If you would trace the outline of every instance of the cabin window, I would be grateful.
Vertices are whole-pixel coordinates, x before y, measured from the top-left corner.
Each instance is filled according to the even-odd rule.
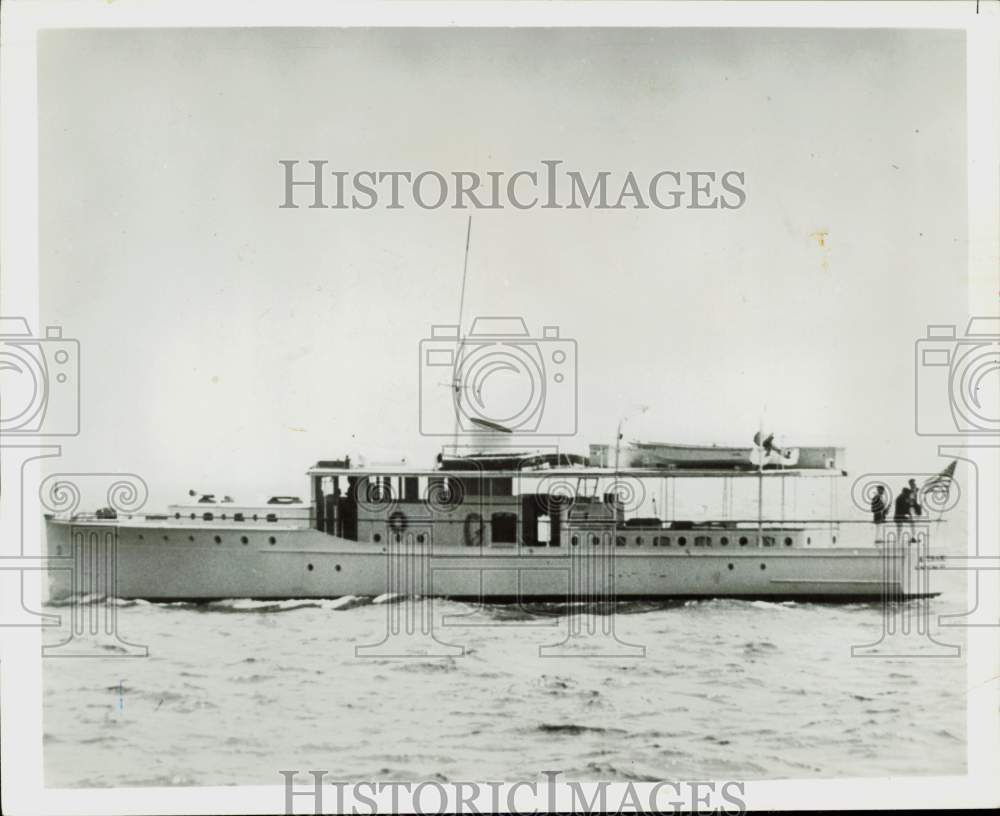
[[[540,514],[537,519],[536,526],[536,538],[539,545],[544,546],[548,545],[551,539],[551,523],[549,515],[545,514]]]
[[[480,490],[481,482],[479,477],[468,477],[460,480],[465,496],[480,496],[481,494]]]
[[[729,541],[728,537],[724,536],[720,538],[720,543],[723,547],[724,546],[728,545]]]
[[[680,536],[678,539],[678,545],[681,546],[685,546],[687,542],[687,540],[685,536]]]
[[[493,544],[515,544],[517,540],[516,536],[517,530],[517,516],[513,513],[498,512],[491,515],[491,540]]]
[[[787,546],[792,546],[793,541],[791,537],[786,537],[784,540],[784,544]]]
[[[641,546],[643,544],[643,540],[642,536],[637,536],[635,540],[635,542],[637,546]]]
[[[415,502],[419,500],[419,482],[417,477],[405,477],[403,480],[403,490],[404,500],[407,502]]]
[[[573,546],[577,546],[579,542],[578,536],[575,535],[571,537],[571,543]]]
[[[711,546],[711,536],[696,536],[694,544],[696,546]]]
[[[617,536],[616,539],[616,546],[624,546],[626,543],[625,537],[621,536]]]
[[[596,546],[600,543],[600,539],[598,535],[593,535],[592,538],[592,543],[595,547]]]
[[[382,538],[381,534],[376,532],[373,536],[373,540],[376,544],[377,543],[381,542]]]
[[[763,542],[764,546],[775,546],[775,536],[763,536]]]
[[[267,522],[277,522],[277,515],[275,514],[267,514],[266,519]]]
[[[748,538],[745,536],[741,536],[739,539],[739,545],[742,546],[746,546],[748,543]]]
[[[243,513],[235,513],[233,517],[233,520],[237,522],[242,522],[245,520],[244,515]]]
[[[513,495],[512,478],[500,477],[502,478],[494,478],[490,479],[490,491],[492,496],[497,497],[505,497]]]

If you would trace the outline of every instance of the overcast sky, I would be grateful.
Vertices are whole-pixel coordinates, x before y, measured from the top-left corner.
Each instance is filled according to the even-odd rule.
[[[748,444],[761,418],[788,443],[846,445],[851,471],[928,471],[940,467],[936,443],[913,434],[914,344],[929,323],[965,323],[967,230],[964,40],[959,31],[385,29],[47,31],[39,44],[41,317],[82,342],[83,434],[67,443],[58,470],[136,471],[149,481],[156,506],[193,486],[249,499],[274,493],[306,493],[303,471],[316,460],[368,449],[396,449],[428,462],[443,440],[419,437],[418,348],[433,324],[457,319],[467,213],[449,209],[283,210],[282,159],[324,159],[336,170],[518,171],[555,158],[583,174],[734,169],[745,173],[746,205],[736,210],[499,210],[474,213],[465,316],[522,314],[535,337],[549,324],[578,343],[580,431],[571,446],[612,441],[617,420],[644,404],[650,410],[628,424],[627,438]]]

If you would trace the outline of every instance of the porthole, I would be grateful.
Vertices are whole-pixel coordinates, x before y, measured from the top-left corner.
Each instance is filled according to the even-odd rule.
[[[810,544],[811,544],[811,537],[807,537],[807,545]]]
[[[793,541],[791,537],[786,537],[784,540],[784,544],[787,546],[792,546]]]
[[[686,537],[682,536],[681,535],[678,539],[678,545],[681,546],[685,546],[687,542]]]
[[[274,536],[270,536],[268,540],[269,544],[272,545],[276,544],[276,539]]]
[[[724,536],[720,538],[720,544],[723,546],[727,546],[729,542],[729,541],[728,537]]]
[[[276,514],[267,514],[266,519],[267,522],[277,522],[277,518]]]
[[[222,540],[220,536],[216,535],[215,537],[214,535],[214,541],[216,544],[220,544]]]
[[[144,536],[143,534],[139,534],[138,537],[139,540],[144,540]]]
[[[834,545],[837,541],[837,537],[838,536],[834,535],[832,537],[832,543],[834,543]]]
[[[193,520],[196,518],[196,514],[195,513],[191,513],[190,515],[190,519]]]
[[[225,520],[227,519],[227,515],[225,513],[221,514],[221,520]]]
[[[727,568],[728,566],[728,570],[732,571],[734,568],[734,564],[732,563],[728,563]]]
[[[616,546],[620,547],[625,545],[626,541],[624,537],[622,536],[617,536],[616,539]]]
[[[314,566],[312,563],[308,563],[310,564],[307,564],[307,569],[308,571],[312,571],[314,570]]]
[[[335,571],[340,572],[341,570],[341,565],[337,564],[336,566],[335,564]]]
[[[425,535],[423,534],[418,534],[416,538],[417,543],[421,543],[421,544],[425,542]]]
[[[600,540],[598,536],[594,535],[593,537],[592,535],[592,544],[595,546],[599,544]]]
[[[233,520],[237,522],[242,522],[246,519],[243,513],[235,513],[233,516]]]
[[[175,519],[179,519],[180,517],[180,513],[178,512],[177,511],[174,515]]]
[[[577,546],[579,542],[578,536],[573,535],[571,539],[571,543],[573,546]]]
[[[202,515],[203,520],[208,521],[212,521],[214,517],[215,516],[211,513],[207,512]]]
[[[194,542],[194,540],[195,540],[193,535],[189,535],[188,538],[189,542]]]
[[[169,537],[168,535],[164,535],[163,538],[164,541],[169,541]]]
[[[637,536],[635,541],[637,546],[641,546],[643,544],[643,540],[642,536]]]
[[[762,563],[760,566],[761,571],[766,570],[766,564]]]
[[[401,541],[401,536],[398,534],[397,534],[393,537],[395,538],[395,542],[398,543]]]
[[[256,521],[259,519],[258,514],[254,514],[252,517],[253,520]]]
[[[741,536],[739,539],[739,545],[742,546],[746,546],[748,543],[748,538],[745,536]]]
[[[376,544],[377,543],[381,542],[382,538],[381,534],[376,532],[373,536],[373,540]]]
[[[242,544],[247,545],[248,543],[248,537],[246,536],[241,536],[241,540],[240,538]]]

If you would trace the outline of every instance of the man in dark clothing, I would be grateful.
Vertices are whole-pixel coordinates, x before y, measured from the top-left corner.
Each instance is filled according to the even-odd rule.
[[[888,511],[888,502],[884,486],[879,484],[876,489],[876,493],[871,502],[871,510],[874,522],[877,525],[884,523],[886,519]]]
[[[918,516],[922,515],[922,507],[919,502],[920,495],[915,480],[911,478],[908,483],[910,493],[909,497],[911,516]]]
[[[896,498],[894,504],[894,521],[896,525],[897,537],[897,544],[904,544],[903,531],[903,525],[908,523],[912,532],[911,499],[911,491],[909,487],[904,487],[900,493]]]

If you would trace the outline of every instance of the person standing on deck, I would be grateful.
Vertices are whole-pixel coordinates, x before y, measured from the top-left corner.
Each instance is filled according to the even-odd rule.
[[[876,525],[880,525],[885,522],[888,511],[888,503],[890,498],[886,496],[885,487],[882,485],[877,485],[876,492],[870,503],[873,520]]]
[[[910,494],[909,498],[910,502],[911,519],[922,514],[922,505],[919,503],[920,493],[915,479],[911,478],[908,483]]]
[[[911,530],[912,526],[910,487],[904,487],[900,493],[896,498],[894,504],[894,521],[896,526],[897,536],[897,544],[901,544],[904,542],[903,535],[903,525],[909,523]]]

